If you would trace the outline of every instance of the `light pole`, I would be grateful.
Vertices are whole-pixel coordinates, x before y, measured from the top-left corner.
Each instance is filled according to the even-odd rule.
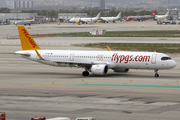
[[[92,0],[91,1],[91,25],[92,23]]]
[[[16,15],[18,21],[18,0],[16,0],[16,9],[17,17]]]

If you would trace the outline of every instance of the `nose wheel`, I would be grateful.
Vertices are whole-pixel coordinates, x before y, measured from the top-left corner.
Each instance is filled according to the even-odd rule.
[[[158,70],[159,69],[156,69],[154,70],[155,74],[154,76],[157,77],[159,77]]]
[[[87,71],[83,71],[82,74],[84,76],[89,76],[89,72]]]

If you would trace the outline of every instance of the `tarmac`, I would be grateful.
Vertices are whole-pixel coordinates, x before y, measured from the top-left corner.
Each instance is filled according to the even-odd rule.
[[[113,119],[120,120],[157,120],[161,119],[166,120],[176,120],[180,118],[180,74],[180,54],[167,54],[177,62],[177,66],[172,69],[158,71],[160,76],[159,78],[154,78],[154,71],[150,70],[131,70],[127,73],[116,73],[109,69],[107,76],[98,76],[90,74],[90,77],[84,77],[80,74],[85,70],[80,68],[58,67],[50,66],[42,64],[19,57],[12,53],[21,49],[20,43],[18,39],[7,40],[1,36],[0,43],[0,97],[0,112],[6,112],[7,120],[27,120],[32,118],[30,117],[40,116],[48,118],[61,117],[68,117],[72,119],[79,117],[93,117],[97,120],[109,120]],[[97,42],[132,43],[165,43],[179,44],[178,38],[112,38],[99,38],[94,37],[90,38],[62,37],[58,38],[52,37],[47,38],[35,38],[36,42],[44,49],[55,49],[88,50],[103,50],[98,48],[88,48],[75,46],[72,44],[93,43]],[[7,35],[5,34],[11,35],[10,33],[14,34],[17,32],[14,26],[6,26],[11,31],[0,29],[0,34]],[[38,31],[44,33],[47,31],[53,31],[54,27],[49,27],[42,32],[39,28],[34,31],[29,29],[32,33]],[[38,26],[44,26],[42,25],[33,25],[34,30]],[[86,27],[89,29],[93,29],[87,25],[81,25]],[[109,27],[109,24],[105,24],[105,27]],[[149,21],[141,23],[147,24]],[[101,27],[102,24],[97,24]],[[162,29],[167,30],[167,27]]]

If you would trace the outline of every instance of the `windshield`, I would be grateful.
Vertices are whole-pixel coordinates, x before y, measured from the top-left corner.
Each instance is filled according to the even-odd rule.
[[[162,57],[161,60],[171,60],[171,58],[169,57]]]

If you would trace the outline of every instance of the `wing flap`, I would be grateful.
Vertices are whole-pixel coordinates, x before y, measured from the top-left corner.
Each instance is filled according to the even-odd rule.
[[[90,62],[86,62],[72,61],[53,61],[51,62],[56,62],[58,64],[71,64],[84,65],[90,65],[94,64]]]

